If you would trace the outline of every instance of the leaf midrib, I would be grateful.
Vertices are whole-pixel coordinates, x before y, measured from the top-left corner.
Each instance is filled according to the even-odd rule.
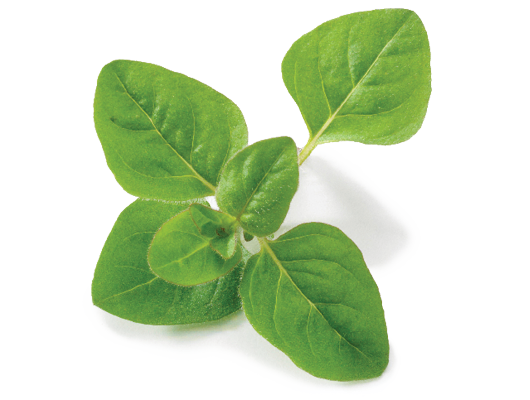
[[[131,288],[119,293],[117,293],[97,302],[94,302],[94,305],[98,306],[111,299],[117,297],[121,296],[146,285],[150,285],[153,282],[158,279],[161,279],[157,276],[154,277],[154,278],[146,282],[137,285]]]
[[[383,53],[389,45],[393,42],[396,37],[406,24],[413,14],[411,14],[403,23],[402,25],[396,32],[379,53],[376,58],[356,85],[354,85],[352,89],[337,109],[328,119],[314,137],[311,141],[312,142],[316,143],[320,137],[329,126],[334,120],[337,115],[346,103],[353,95],[358,87],[362,85],[363,81],[375,65]]]
[[[243,215],[251,200],[254,196],[256,192],[263,182],[264,180],[269,174],[272,169],[276,164],[283,154],[287,148],[285,146],[277,157],[273,162],[258,184],[256,186],[248,198],[246,202],[241,211],[236,218],[239,222],[241,217]]]
[[[359,352],[363,356],[370,360],[370,358],[338,332],[335,328],[333,328],[324,315],[320,311],[316,306],[301,290],[296,284],[293,280],[289,274],[268,244],[268,240],[263,238],[258,238],[258,240],[263,249],[267,252],[280,271],[280,279],[282,273],[287,277],[303,298],[307,301],[311,308],[314,308],[326,322],[331,329],[343,340]]]
[[[173,260],[161,266],[154,268],[152,267],[150,263],[149,264],[150,267],[153,272],[154,273],[158,276],[160,276],[156,273],[155,269],[159,271],[173,264],[178,264],[182,261],[192,256],[208,246],[210,242],[205,240],[202,244],[191,252],[180,258],[176,260]]]
[[[209,182],[198,173],[185,159],[178,153],[174,147],[170,145],[158,129],[149,115],[130,94],[122,81],[116,73],[114,73],[118,81],[124,90],[125,93],[135,104],[144,114],[149,120],[154,129],[168,147],[170,147],[174,153],[178,156],[199,180],[212,191],[215,192],[216,188]]]

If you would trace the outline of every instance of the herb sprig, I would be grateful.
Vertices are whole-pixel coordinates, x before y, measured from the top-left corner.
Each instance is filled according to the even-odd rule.
[[[250,323],[267,340],[290,357],[295,364],[316,377],[340,381],[372,378],[381,375],[388,363],[389,347],[385,319],[379,291],[357,246],[337,228],[321,223],[304,223],[273,240],[270,236],[280,228],[298,186],[299,168],[318,144],[346,140],[369,144],[389,145],[406,141],[418,131],[424,119],[431,90],[429,42],[423,24],[414,12],[400,8],[350,14],[324,23],[295,42],[282,61],[283,82],[297,104],[309,131],[309,140],[299,155],[291,137],[280,137],[264,140],[248,146],[247,128],[240,109],[222,94],[191,78],[151,64],[121,60],[106,65],[99,75],[94,105],[95,126],[109,166],[122,188],[139,198],[122,212],[110,233],[97,265],[92,288],[93,304],[112,314],[138,323],[160,325],[196,323],[216,320],[243,308]],[[243,242],[255,239],[261,244],[258,254],[249,254]],[[213,210],[203,198],[214,194],[220,210]]]

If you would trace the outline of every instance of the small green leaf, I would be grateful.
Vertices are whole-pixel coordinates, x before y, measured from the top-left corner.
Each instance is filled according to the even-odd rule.
[[[261,237],[271,234],[279,228],[288,211],[290,203],[298,187],[298,179],[297,150],[294,141],[288,137],[279,137],[258,142],[244,149],[234,156],[222,171],[216,195],[217,202],[221,210],[237,218],[244,230],[250,234]]]
[[[232,258],[238,248],[237,243],[237,235],[235,230],[232,234],[228,234],[224,231],[220,231],[219,236],[215,238],[210,241],[210,247],[220,255],[223,259],[227,259]],[[227,236],[220,236],[225,235]]]
[[[185,200],[213,195],[223,166],[233,155],[247,144],[247,129],[241,112],[231,101],[211,88],[193,79],[155,65],[132,61],[118,60],[106,65],[99,75],[94,104],[94,117],[96,129],[104,150],[109,167],[122,187],[131,194],[146,198],[173,200]]]
[[[289,356],[296,365],[315,376],[332,380],[345,381],[371,378],[381,375],[388,363],[389,349],[385,319],[378,288],[366,266],[361,253],[352,241],[338,229],[321,223],[311,223],[298,226],[274,241],[260,239],[261,251],[249,259],[245,269],[240,289],[244,310],[252,326],[271,343]]]
[[[368,144],[390,145],[407,140],[418,131],[424,119],[431,90],[430,52],[427,34],[419,17],[413,11],[402,9],[385,9],[347,15],[324,23],[295,42],[284,58],[282,65],[283,80],[289,92],[299,107],[310,133],[311,143],[315,146],[322,143],[344,140],[350,140]]]
[[[241,272],[244,265],[243,260],[229,273],[215,280],[202,285],[185,287],[172,284],[158,277],[150,270],[147,260],[148,249],[156,232],[164,222],[189,207],[189,203],[173,203],[143,200],[139,199],[134,202],[121,213],[106,242],[97,265],[92,286],[92,298],[95,305],[116,316],[139,323],[157,325],[187,324],[217,320],[240,309],[241,304],[238,292]]]
[[[185,286],[202,284],[218,278],[230,272],[239,262],[242,256],[241,249],[237,248],[232,257],[226,260],[210,246],[210,241],[216,238],[213,232],[214,237],[203,235],[193,220],[189,209],[177,215],[165,223],[154,236],[148,255],[148,262],[151,269],[157,276],[171,283]],[[211,227],[206,224],[207,232]],[[199,215],[205,215],[198,212]]]
[[[253,240],[254,236],[249,234],[246,232],[244,232],[244,237],[245,241],[249,242],[249,241]]]
[[[195,224],[202,234],[210,239],[210,247],[221,255],[225,259],[231,258],[236,250],[237,244],[237,236],[236,231],[237,225],[237,221],[231,216],[204,206],[195,204],[190,207],[190,213]]]

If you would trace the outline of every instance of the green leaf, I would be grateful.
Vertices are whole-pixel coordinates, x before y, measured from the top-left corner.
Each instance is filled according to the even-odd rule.
[[[118,60],[106,65],[99,74],[94,104],[94,117],[96,129],[104,150],[109,167],[122,187],[128,192],[139,197],[170,200],[185,200],[213,195],[223,166],[233,155],[247,145],[247,129],[242,115],[238,107],[225,97],[211,88],[193,79],[155,65],[132,61]]]
[[[244,232],[244,240],[248,242],[252,240],[253,240],[254,236],[249,234],[246,232]]]
[[[240,289],[245,313],[253,327],[271,343],[289,356],[295,364],[316,377],[341,381],[372,378],[380,375],[388,364],[389,348],[384,314],[378,288],[366,266],[361,253],[352,241],[337,228],[319,223],[302,224],[271,242],[260,238],[261,252],[250,258],[245,269]]]
[[[424,119],[431,90],[430,52],[427,34],[419,17],[413,11],[402,9],[384,9],[347,15],[324,23],[295,42],[286,55],[282,64],[283,80],[289,92],[299,107],[309,130],[312,144],[349,140],[370,144],[390,145],[407,140],[418,131]]]
[[[237,218],[244,230],[253,235],[261,237],[271,234],[279,228],[288,211],[290,203],[298,187],[298,179],[297,150],[294,141],[288,137],[279,137],[258,142],[244,149],[234,156],[222,171],[216,195],[217,203],[221,210]]]
[[[190,211],[186,211],[180,213],[162,225],[154,237],[148,253],[148,263],[152,271],[161,278],[171,283],[184,286],[197,285],[214,280],[228,273],[238,264],[242,256],[241,249],[237,248],[232,257],[226,260],[210,246],[211,237],[203,236],[193,221]]]
[[[225,259],[232,257],[236,251],[237,243],[237,221],[231,216],[204,206],[197,204],[190,206],[190,211],[193,221],[202,235],[210,239],[210,247],[221,255]]]
[[[202,285],[185,287],[172,284],[155,275],[150,269],[147,260],[148,249],[156,232],[164,222],[189,207],[189,203],[179,204],[138,199],[123,211],[116,222],[106,242],[97,265],[92,286],[92,298],[95,305],[116,316],[139,323],[157,325],[166,325],[205,322],[219,319],[240,309],[241,305],[238,289],[244,261],[240,262],[232,271],[220,278]]]

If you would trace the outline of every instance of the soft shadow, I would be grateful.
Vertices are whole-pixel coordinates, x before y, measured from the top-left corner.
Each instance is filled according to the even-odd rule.
[[[103,337],[119,345],[161,356],[182,360],[204,358],[214,356],[230,361],[257,374],[288,387],[304,390],[347,389],[353,385],[368,390],[379,390],[394,379],[398,372],[401,360],[394,341],[390,338],[390,363],[381,377],[359,382],[338,383],[316,378],[296,367],[288,357],[269,343],[255,331],[247,320],[243,312],[239,311],[218,321],[200,324],[167,326],[155,326],[138,324],[114,316],[94,306],[91,299],[90,289],[86,290],[83,305],[88,318]]]
[[[398,253],[405,245],[407,241],[407,235],[402,225],[384,209],[382,205],[362,187],[341,171],[333,167],[322,158],[314,157],[304,163],[300,171],[300,186],[291,204],[289,213],[278,235],[304,222],[323,222],[337,227],[353,240],[360,249],[369,267],[384,265]]]

